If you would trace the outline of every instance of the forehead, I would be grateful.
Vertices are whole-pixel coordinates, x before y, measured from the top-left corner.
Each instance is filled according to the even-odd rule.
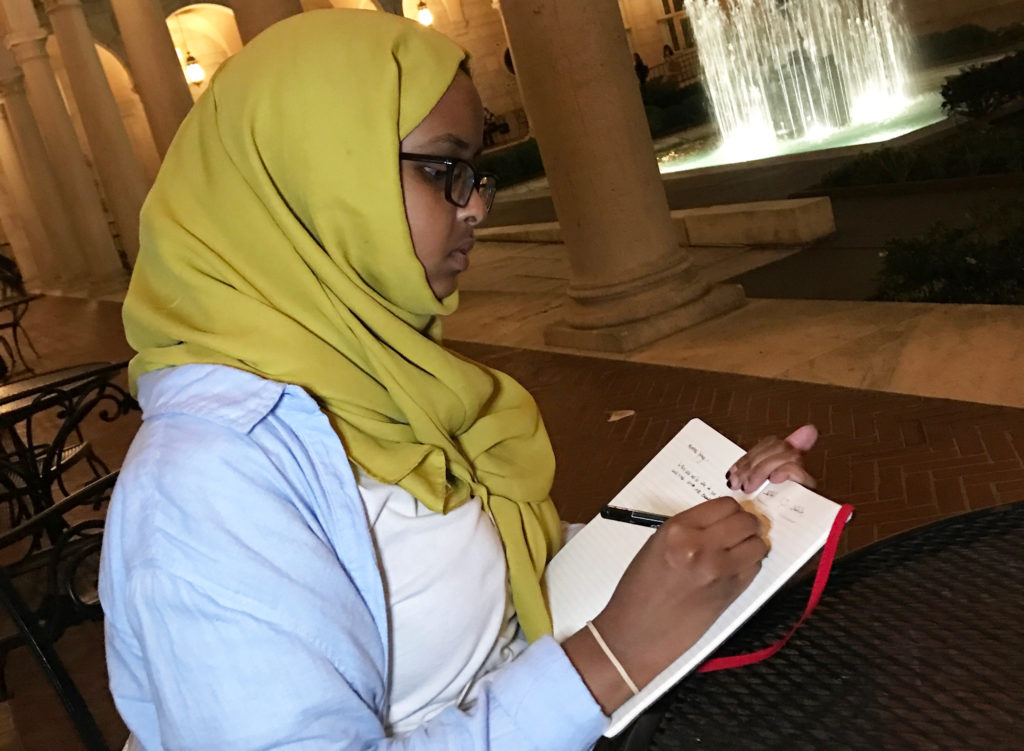
[[[456,75],[448,89],[427,116],[409,135],[406,140],[410,142],[421,143],[449,135],[455,135],[460,139],[477,147],[482,138],[483,107],[478,93],[469,76],[460,71]]]

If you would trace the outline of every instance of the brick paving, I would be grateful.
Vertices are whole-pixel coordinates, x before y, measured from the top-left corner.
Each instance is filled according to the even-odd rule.
[[[1024,410],[1012,408],[644,364],[451,341],[453,349],[510,373],[530,388],[541,408],[559,460],[553,494],[565,519],[588,520],[692,416],[705,420],[742,445],[751,445],[764,435],[780,434],[805,422],[814,422],[822,432],[818,445],[806,459],[825,496],[857,506],[857,514],[844,535],[843,549],[848,550],[943,517],[1024,498]],[[92,360],[118,360],[131,356],[120,327],[119,305],[107,302],[45,298],[35,302],[24,320],[41,356],[31,363],[39,371]],[[79,748],[54,695],[25,650],[15,650],[7,667],[14,717],[26,751]],[[60,651],[114,749],[126,735],[106,690],[101,626],[93,624],[71,630],[59,643]],[[104,456],[122,456],[135,428],[123,421],[104,437]],[[635,410],[632,416],[609,423],[608,416],[614,410]]]
[[[843,551],[859,548],[878,539],[958,513],[1024,499],[1024,413],[1022,409],[670,367],[450,341],[452,348],[513,375],[528,387],[538,401],[554,445],[558,464],[553,495],[565,519],[587,521],[693,416],[703,419],[738,443],[750,447],[765,435],[781,435],[806,422],[814,423],[822,434],[806,463],[819,482],[818,491],[835,500],[854,504],[858,512],[844,534]],[[635,415],[609,423],[611,411],[634,410]]]

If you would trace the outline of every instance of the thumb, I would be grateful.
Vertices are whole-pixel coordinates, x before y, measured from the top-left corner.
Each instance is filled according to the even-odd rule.
[[[799,451],[806,452],[812,449],[818,438],[818,431],[814,425],[807,424],[799,428],[792,433],[785,439],[788,444]]]

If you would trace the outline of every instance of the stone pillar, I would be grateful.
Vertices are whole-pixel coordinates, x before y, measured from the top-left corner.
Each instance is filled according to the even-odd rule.
[[[1,0],[7,23],[6,45],[12,52],[24,75],[27,96],[52,164],[60,166],[56,172],[64,203],[68,207],[86,270],[81,284],[102,283],[125,276],[111,236],[106,216],[93,175],[86,161],[45,50],[46,33],[39,25],[31,0]]]
[[[301,0],[227,0],[227,5],[234,11],[235,19],[243,44],[247,43],[264,29],[279,21],[302,12]]]
[[[0,97],[3,101],[4,127],[10,129],[3,134],[4,140],[9,136],[14,140],[1,146],[0,166],[8,177],[14,199],[33,250],[33,263],[38,273],[38,287],[52,291],[64,282],[85,272],[83,254],[76,239],[68,208],[65,204],[39,129],[26,96],[23,77],[8,49],[0,45]],[[22,257],[17,260],[22,266]]]
[[[34,210],[25,211],[24,194],[27,190],[17,159],[14,143],[6,118],[0,114],[0,170],[3,174],[3,179],[0,183],[0,222],[20,272],[25,289],[31,292],[37,292],[52,284],[44,284],[45,271],[40,265],[52,259],[52,253]]]
[[[743,292],[737,284],[712,288],[698,273],[671,220],[617,2],[560,2],[556,0],[506,0],[500,6],[526,109],[541,152],[552,197],[569,255],[571,271],[566,321],[546,330],[545,342],[558,346],[620,352],[629,350],[743,304]]]
[[[95,48],[95,41],[88,26],[79,0],[44,0],[44,7],[51,21],[81,118],[108,204],[120,231],[121,244],[131,261],[137,256],[139,243],[139,213],[149,187],[140,163],[134,152],[119,110]]]
[[[193,101],[173,44],[163,13],[156,0],[110,0],[126,51],[134,83],[142,102],[159,154],[163,157],[180,124],[191,108]]]

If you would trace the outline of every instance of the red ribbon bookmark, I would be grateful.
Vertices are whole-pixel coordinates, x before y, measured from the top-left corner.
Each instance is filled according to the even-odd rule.
[[[713,658],[702,664],[696,672],[703,673],[745,666],[759,662],[773,655],[780,650],[810,615],[815,608],[825,588],[831,569],[842,531],[853,513],[853,505],[843,504],[836,516],[824,546],[809,598],[803,614],[789,632],[774,644],[760,650],[744,654]]]

